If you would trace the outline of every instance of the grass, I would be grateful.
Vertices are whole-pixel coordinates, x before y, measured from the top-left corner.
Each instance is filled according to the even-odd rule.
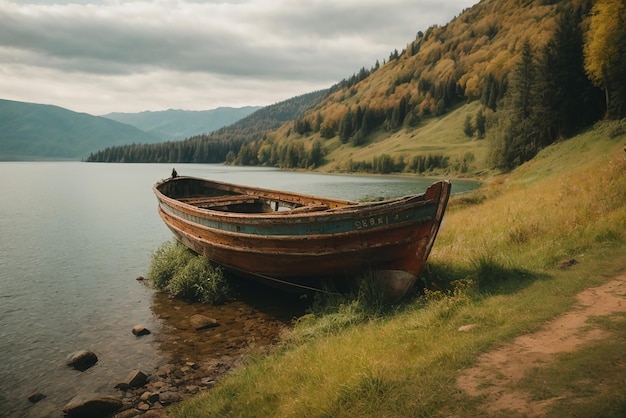
[[[463,370],[474,364],[479,355],[520,335],[540,329],[543,323],[571,309],[579,292],[626,271],[626,173],[625,134],[609,135],[607,125],[600,125],[574,138],[554,145],[541,152],[535,160],[508,175],[494,178],[472,194],[453,199],[423,278],[425,291],[387,309],[366,309],[357,302],[341,301],[328,313],[310,315],[300,321],[270,356],[250,356],[244,366],[222,380],[211,390],[186,401],[168,411],[169,417],[364,417],[484,416],[484,399],[471,397],[456,387],[456,379]],[[569,393],[568,402],[556,402],[549,416],[623,416],[625,408],[624,383],[624,317],[598,319],[602,326],[615,332],[616,338],[598,342],[579,351],[558,357],[549,367],[533,370],[519,384],[539,398]],[[560,259],[575,259],[579,262],[570,268],[560,268]],[[475,324],[473,332],[458,332],[459,326]]]
[[[196,254],[182,244],[172,240],[164,243],[153,253],[152,260],[148,276],[154,288],[171,294],[182,299],[204,303],[219,304],[231,299],[234,293],[233,287],[229,280],[223,273],[222,269],[212,264],[207,257]]]
[[[480,103],[472,102],[457,109],[440,118],[432,118],[425,121],[414,129],[407,130],[403,129],[391,135],[387,132],[381,131],[371,135],[367,144],[356,148],[346,145],[342,145],[336,137],[325,145],[331,152],[325,157],[329,163],[321,167],[321,171],[343,171],[345,162],[349,160],[371,162],[373,158],[385,154],[391,155],[395,158],[401,156],[408,160],[414,156],[443,155],[449,157],[451,166],[461,161],[468,155],[472,155],[472,160],[469,164],[467,175],[476,175],[480,173],[489,171],[487,163],[488,147],[488,141],[465,137],[462,128],[466,116],[474,116],[480,108]],[[445,170],[438,169],[425,174],[434,175],[445,174]]]

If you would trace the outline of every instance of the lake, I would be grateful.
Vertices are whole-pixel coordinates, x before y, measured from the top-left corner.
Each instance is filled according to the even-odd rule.
[[[162,243],[171,239],[171,235],[158,216],[152,186],[156,181],[170,176],[172,165],[152,164],[139,165],[68,162],[0,162],[0,354],[0,416],[62,416],[61,409],[75,394],[95,392],[112,393],[112,387],[124,378],[130,369],[153,370],[165,354],[153,338],[137,338],[130,333],[134,325],[141,324],[158,333],[163,325],[154,310],[154,292],[135,279],[147,273],[152,254]],[[421,192],[434,180],[421,178],[355,176],[287,172],[270,168],[193,164],[175,166],[179,174],[249,185],[348,199],[391,197]],[[94,350],[100,359],[96,366],[82,373],[65,366],[66,356],[80,349]],[[476,188],[475,182],[453,181],[453,194]],[[33,405],[26,399],[33,391],[40,391],[48,397]]]

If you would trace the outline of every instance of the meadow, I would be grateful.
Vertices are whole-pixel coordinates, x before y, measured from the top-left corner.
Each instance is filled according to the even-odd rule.
[[[460,377],[479,362],[480,356],[512,343],[516,338],[542,330],[548,322],[572,310],[581,291],[602,285],[626,272],[626,124],[622,122],[603,122],[575,137],[549,146],[532,160],[512,172],[488,178],[480,189],[452,198],[419,291],[394,306],[384,305],[362,293],[355,297],[324,300],[312,307],[311,312],[298,320],[269,355],[251,352],[244,365],[218,382],[215,387],[168,410],[167,417],[342,417],[525,416],[534,414],[513,408],[497,410],[489,409],[491,398],[485,394],[473,394],[459,386]],[[597,339],[567,353],[557,353],[527,368],[519,379],[509,382],[507,390],[530,394],[527,401],[542,404],[537,414],[554,417],[585,416],[617,417],[626,415],[626,394],[623,390],[626,360],[623,348],[626,339],[625,314],[594,317],[584,326],[600,330],[608,337]]]

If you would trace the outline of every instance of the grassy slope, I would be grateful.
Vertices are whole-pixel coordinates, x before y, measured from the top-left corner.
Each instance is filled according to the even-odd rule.
[[[626,133],[610,139],[612,128],[604,125],[543,150],[534,160],[508,175],[493,178],[479,190],[453,200],[430,259],[426,280],[439,283],[461,280],[464,284],[456,292],[407,301],[391,315],[374,317],[351,326],[339,327],[340,331],[319,332],[328,317],[304,321],[288,336],[284,347],[271,356],[251,359],[248,365],[225,379],[212,390],[185,402],[170,412],[173,417],[219,416],[350,417],[375,416],[475,416],[483,414],[481,398],[471,398],[456,387],[456,377],[482,353],[524,333],[539,329],[543,323],[570,308],[581,290],[601,283],[626,269],[626,155],[622,149],[626,141]],[[598,416],[618,416],[626,407],[622,375],[614,372],[615,365],[625,362],[621,349],[611,351],[607,340],[607,350],[585,351],[585,362],[593,361],[602,382],[595,381],[584,373],[589,391],[554,402],[549,416],[565,416],[573,411],[562,408],[572,403],[581,411],[593,411]],[[585,366],[571,359],[557,364],[564,369],[542,377],[542,384],[549,385],[561,375],[577,376],[576,371]],[[576,258],[580,263],[569,269],[558,269],[555,264],[562,258]],[[478,328],[469,333],[457,332],[458,326],[478,323]],[[533,385],[531,378],[524,385]]]
[[[431,118],[414,129],[403,129],[393,134],[382,132],[374,134],[367,145],[356,148],[349,145],[341,145],[336,137],[333,144],[329,144],[328,148],[333,150],[325,158],[329,162],[320,169],[324,171],[343,171],[343,165],[347,160],[371,162],[374,157],[383,154],[388,154],[395,158],[402,157],[408,162],[413,156],[444,155],[450,157],[450,165],[462,160],[466,153],[471,153],[474,158],[466,175],[477,176],[485,173],[488,169],[486,162],[488,152],[487,141],[468,138],[463,132],[463,126],[466,116],[473,117],[481,106],[477,101],[460,107],[440,118]],[[457,177],[461,173],[454,173]]]

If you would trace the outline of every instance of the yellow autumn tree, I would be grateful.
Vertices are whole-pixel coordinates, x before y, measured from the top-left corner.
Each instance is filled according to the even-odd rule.
[[[626,0],[597,0],[592,9],[589,19],[584,48],[584,63],[587,74],[591,81],[597,86],[604,89],[607,109],[607,113],[610,108],[611,87],[620,88],[619,84],[623,83],[624,67],[624,57],[626,45]]]

